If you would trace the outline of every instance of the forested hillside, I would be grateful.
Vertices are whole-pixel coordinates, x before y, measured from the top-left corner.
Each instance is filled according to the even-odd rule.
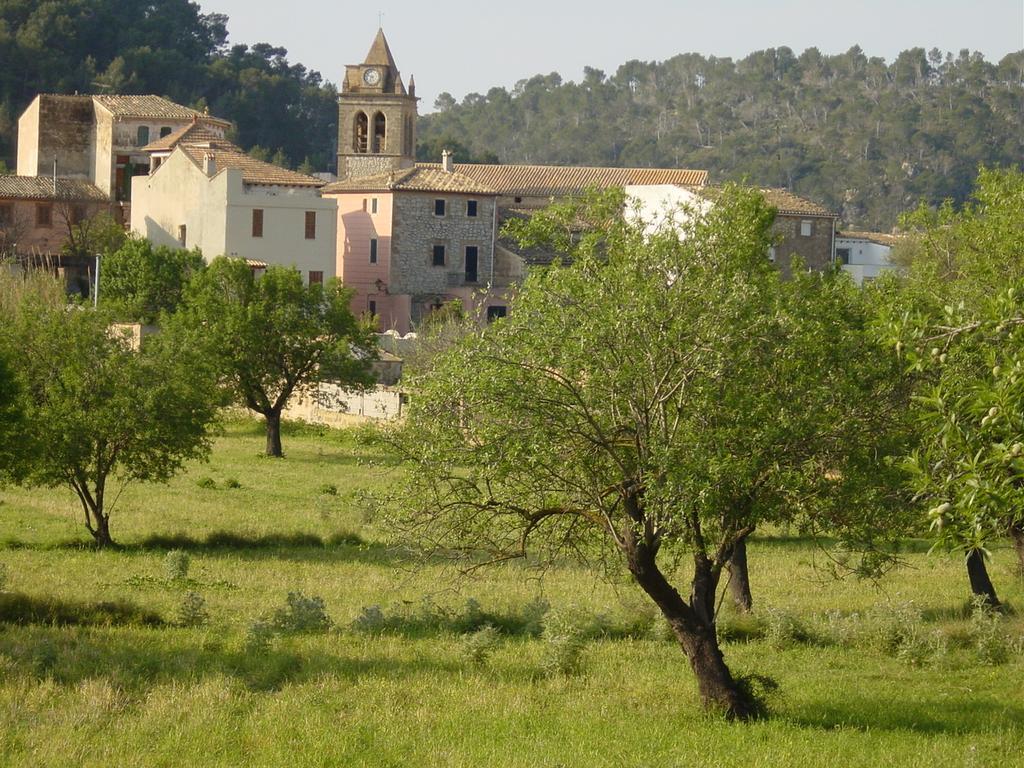
[[[996,65],[964,50],[957,56],[917,48],[903,52],[891,63],[866,55],[857,46],[844,54],[827,57],[812,47],[798,56],[788,48],[762,50],[737,61],[688,53],[660,62],[629,61],[612,76],[588,68],[582,83],[564,82],[557,73],[520,81],[511,92],[501,88],[467,96],[459,104],[446,92],[436,100],[437,113],[421,119],[420,143],[432,153],[441,144],[461,143],[473,157],[493,151],[501,162],[552,163],[628,166],[678,166],[708,169],[714,181],[745,178],[756,184],[786,187],[840,211],[847,224],[889,230],[899,214],[922,198],[934,202],[950,197],[961,202],[969,193],[980,164],[1019,166],[1024,156],[1024,50],[1007,56]]]
[[[196,3],[179,0],[0,0],[0,159],[12,167],[17,117],[37,93],[155,93],[192,107],[209,107],[211,113],[231,119],[237,127],[236,141],[247,149],[259,145],[293,166],[308,158],[317,170],[334,167],[337,113],[335,89],[318,74],[287,60],[285,49],[265,44],[226,46],[228,17],[217,13],[203,14]]]
[[[556,73],[522,80],[510,92],[503,88],[466,96],[460,103],[444,92],[420,123],[419,157],[437,161],[444,146],[455,148],[457,160],[594,165],[679,166],[708,169],[715,181],[745,178],[756,184],[782,186],[835,208],[849,225],[890,229],[900,213],[920,200],[965,199],[980,165],[1020,165],[1024,152],[1024,50],[993,63],[966,51],[956,55],[917,48],[903,52],[892,62],[866,56],[857,46],[842,55],[826,56],[812,48],[797,56],[788,47],[758,51],[739,61],[684,53],[663,62],[628,62],[611,76],[590,68],[580,83],[566,82]],[[186,0],[0,0],[0,160],[12,167],[17,117],[37,92],[156,93],[235,121],[237,142],[248,150],[258,145],[284,164],[333,171],[336,149],[336,89],[318,73],[288,61],[286,50],[267,44],[227,46],[227,16],[207,12]]]

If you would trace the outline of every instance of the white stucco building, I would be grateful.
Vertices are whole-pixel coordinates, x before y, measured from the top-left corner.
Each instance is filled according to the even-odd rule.
[[[891,248],[898,240],[897,236],[870,232],[838,232],[836,239],[836,259],[844,271],[850,274],[858,285],[873,280],[886,271],[896,269],[891,260]]]
[[[194,126],[147,147],[152,156],[150,175],[135,180],[131,210],[131,230],[160,246],[199,248],[208,261],[221,254],[248,259],[253,267],[274,264],[299,268],[307,282],[323,282],[336,274],[337,203],[320,195],[321,180],[254,159],[229,142],[209,137],[200,120]]]

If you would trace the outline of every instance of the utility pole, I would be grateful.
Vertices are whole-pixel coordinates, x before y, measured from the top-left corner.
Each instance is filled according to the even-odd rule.
[[[95,257],[95,284],[93,294],[94,304],[94,308],[98,308],[99,287],[100,281],[100,256],[98,253]]]

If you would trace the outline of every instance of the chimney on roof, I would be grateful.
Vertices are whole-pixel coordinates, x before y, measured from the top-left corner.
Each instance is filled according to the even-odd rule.
[[[203,163],[203,168],[204,172],[208,177],[212,177],[216,172],[216,164],[215,157],[212,153],[208,152],[204,154]]]
[[[453,154],[450,150],[444,149],[442,152],[442,158],[441,163],[443,171],[447,173],[451,173],[454,171]]]
[[[409,96],[414,97],[416,89],[414,75],[410,75],[409,85],[407,91]]]

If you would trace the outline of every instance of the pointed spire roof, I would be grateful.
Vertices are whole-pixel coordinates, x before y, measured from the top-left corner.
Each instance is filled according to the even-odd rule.
[[[369,65],[387,66],[397,71],[397,67],[382,28],[379,28],[374,41],[365,59],[364,64]]]

